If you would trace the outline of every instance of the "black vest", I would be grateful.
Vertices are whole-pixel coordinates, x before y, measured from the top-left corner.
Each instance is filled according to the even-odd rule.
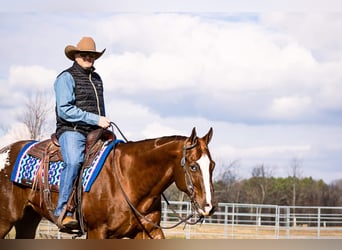
[[[103,84],[101,79],[99,75],[94,72],[94,68],[87,70],[84,69],[75,62],[74,62],[73,66],[66,70],[61,73],[68,72],[71,74],[75,82],[75,89],[74,87],[75,95],[75,106],[83,110],[88,112],[93,113],[100,115],[105,116],[104,102],[103,93]],[[56,132],[57,138],[65,131],[75,130],[80,132],[86,136],[89,132],[95,129],[99,128],[99,126],[90,125],[83,122],[79,122],[73,123],[67,121],[58,116],[56,108]]]

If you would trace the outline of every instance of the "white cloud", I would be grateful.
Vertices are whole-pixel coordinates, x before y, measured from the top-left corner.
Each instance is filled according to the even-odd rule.
[[[223,13],[218,16],[214,13],[171,14],[167,13],[106,13],[76,15],[55,13],[7,15],[0,31],[2,47],[6,48],[12,44],[17,50],[5,53],[0,69],[2,86],[0,105],[1,124],[14,124],[16,114],[20,111],[28,92],[40,89],[52,92],[54,79],[59,72],[72,64],[63,54],[64,45],[77,43],[81,36],[90,34],[94,37],[99,49],[107,48],[105,55],[95,63],[96,68],[104,80],[107,114],[120,127],[130,141],[171,134],[190,135],[192,127],[198,127],[198,135],[204,135],[210,127],[214,127],[214,135],[211,147],[214,157],[232,160],[243,157],[242,167],[246,168],[262,161],[282,167],[297,153],[303,157],[308,166],[308,174],[319,172],[319,166],[330,164],[336,169],[341,158],[337,153],[342,147],[339,125],[341,121],[342,100],[340,94],[342,90],[342,46],[339,41],[342,15],[338,13],[289,14],[281,13],[246,14],[243,18],[239,14]],[[44,24],[41,29],[37,29],[31,34],[31,27],[40,23]],[[25,37],[29,43],[26,47],[19,37]],[[323,173],[331,179],[333,168],[330,173]],[[36,53],[40,47],[46,53]],[[22,58],[26,52],[31,55]]]
[[[312,112],[307,112],[305,118],[312,120],[312,116],[320,113],[322,108],[340,108],[341,100],[337,95],[342,77],[339,69],[342,65],[342,61],[331,62],[321,61],[314,56],[313,50],[305,45],[295,32],[282,32],[282,26],[276,30],[272,25],[279,23],[268,16],[263,17],[261,23],[249,21],[237,22],[228,22],[224,20],[206,19],[205,17],[181,14],[118,14],[102,20],[97,24],[104,39],[108,41],[107,56],[96,63],[108,85],[107,90],[132,96],[152,95],[155,91],[158,99],[170,102],[169,91],[176,90],[174,101],[179,102],[188,95],[192,95],[192,102],[188,103],[189,112],[197,111],[201,113],[207,110],[208,102],[200,101],[210,99],[211,113],[217,112],[219,119],[228,119],[234,117],[251,120],[272,119],[288,121],[289,115],[298,117],[310,106]],[[330,18],[320,18],[321,26],[329,25]],[[296,15],[281,16],[280,19],[293,18],[298,21]],[[286,111],[290,104],[288,97],[291,97],[292,109]]]
[[[145,90],[161,90],[165,91],[179,87],[187,86],[191,82],[193,77],[191,71],[186,71],[188,65],[182,58],[175,55],[156,53],[149,56],[137,52],[135,53],[125,53],[121,55],[111,55],[97,64],[103,73],[103,79],[112,84],[108,84],[108,89],[114,91],[120,91],[129,94],[138,94]],[[134,75],[132,73],[134,69]]]
[[[189,0],[185,1],[181,0],[143,0],[129,0],[123,1],[117,0],[113,0],[109,2],[105,0],[97,0],[96,5],[83,0],[77,0],[71,1],[61,0],[58,2],[48,2],[41,0],[32,0],[28,3],[16,0],[4,2],[2,9],[5,11],[24,11],[28,12],[37,11],[48,11],[87,12],[105,11],[122,12],[170,12],[174,11],[189,12],[230,12],[234,11],[239,12],[246,11],[246,12],[291,11],[336,11],[341,10],[340,0],[303,0],[299,1],[295,0],[279,0],[275,2],[272,0],[242,0],[238,1],[232,0]]]
[[[178,130],[173,127],[160,124],[162,123],[156,122],[155,121],[150,123],[142,130],[142,133],[143,137],[147,138],[151,138],[160,137],[168,135],[177,135],[181,134],[179,130]]]
[[[9,73],[8,82],[13,89],[18,89],[18,85],[26,91],[29,90],[41,90],[39,91],[50,89],[53,85],[53,83],[57,73],[53,70],[49,70],[39,65],[25,66],[18,65],[10,67]]]
[[[30,139],[30,135],[28,130],[26,126],[23,123],[15,122],[11,128],[9,128],[9,131],[5,134],[1,136],[0,137],[0,148],[1,148],[14,142],[15,141],[23,140],[27,140]]]
[[[276,12],[263,13],[260,19],[262,24],[277,30],[290,36],[295,38],[298,43],[312,51],[319,60],[342,60],[342,45],[340,42],[342,35],[340,31],[342,23],[342,17],[341,13],[335,12],[300,12],[294,13]]]
[[[297,119],[301,116],[308,114],[306,113],[311,113],[312,103],[312,101],[310,97],[306,96],[288,96],[284,97],[276,98],[272,101],[272,104],[270,108],[270,112],[271,112],[270,116],[277,118],[287,119],[292,120]]]
[[[240,148],[227,145],[223,147],[217,152],[221,152],[221,154],[234,155],[234,158],[239,159],[251,159],[258,160],[262,162],[264,159],[268,159],[275,158],[275,155],[278,155],[278,158],[282,158],[282,156],[286,156],[285,158],[289,160],[292,156],[296,156],[301,157],[309,151],[310,151],[311,147],[310,145],[290,145],[262,146],[254,147]]]

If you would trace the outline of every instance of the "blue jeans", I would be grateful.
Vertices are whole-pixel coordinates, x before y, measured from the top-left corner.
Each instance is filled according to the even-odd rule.
[[[84,154],[86,141],[86,137],[82,134],[76,131],[64,131],[59,138],[59,143],[61,147],[61,152],[64,162],[64,167],[61,172],[60,181],[59,196],[57,206],[55,212],[55,216],[59,216],[67,202],[72,191],[74,181],[76,178],[79,172],[84,160]]]

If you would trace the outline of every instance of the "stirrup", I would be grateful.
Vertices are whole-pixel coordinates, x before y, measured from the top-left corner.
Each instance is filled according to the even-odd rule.
[[[67,208],[66,205],[65,205],[62,210],[61,214],[57,217],[54,218],[56,218],[56,222],[55,222],[59,229],[65,228],[64,227],[62,222],[66,213]]]

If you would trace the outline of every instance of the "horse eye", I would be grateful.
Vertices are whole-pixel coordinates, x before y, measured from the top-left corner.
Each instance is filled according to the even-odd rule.
[[[191,165],[190,166],[190,170],[194,172],[196,172],[198,170],[198,166],[195,164]]]

